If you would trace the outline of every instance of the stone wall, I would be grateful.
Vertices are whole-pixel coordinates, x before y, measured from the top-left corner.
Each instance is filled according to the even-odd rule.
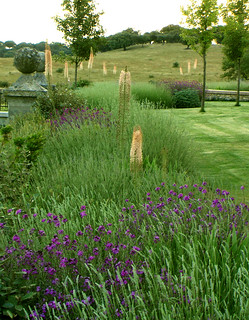
[[[226,90],[215,90],[207,89],[206,92],[206,101],[236,101],[236,97],[237,93],[236,91]],[[249,92],[247,91],[240,91],[240,101],[249,101]]]

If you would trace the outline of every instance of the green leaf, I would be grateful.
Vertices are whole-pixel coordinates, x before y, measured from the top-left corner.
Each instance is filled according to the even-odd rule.
[[[3,308],[10,309],[14,307],[14,304],[10,302],[5,302],[2,306]]]
[[[32,292],[28,293],[21,298],[21,301],[27,300],[33,297],[36,293],[35,292]]]
[[[21,305],[17,305],[16,304],[15,309],[20,312],[23,310],[23,306]]]
[[[16,296],[12,296],[14,295],[8,297],[8,302],[14,304],[12,305],[17,305],[18,302]]]
[[[3,313],[4,315],[9,316],[12,320],[14,318],[14,314],[9,310],[4,310]]]

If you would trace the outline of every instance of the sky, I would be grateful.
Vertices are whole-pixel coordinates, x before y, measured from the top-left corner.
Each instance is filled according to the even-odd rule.
[[[63,33],[58,31],[55,23],[52,18],[55,15],[63,16],[63,11],[61,5],[63,0],[0,0],[0,41],[4,41],[12,40],[17,44],[23,42],[37,43],[48,40],[49,43],[54,42],[64,42],[63,37]],[[128,28],[132,28],[143,33],[161,29],[170,24],[180,24],[182,16],[180,9],[181,5],[186,6],[190,0],[123,0],[95,0],[96,7],[98,12],[103,11],[104,13],[100,18],[100,22],[105,31],[105,36],[120,32]]]
[[[0,41],[4,41],[12,40],[17,44],[23,42],[37,43],[48,40],[49,43],[54,42],[64,42],[63,37],[63,33],[58,31],[56,24],[52,18],[57,15],[63,17],[62,5],[63,0],[0,0]],[[136,31],[143,33],[157,30],[159,31],[164,27],[170,24],[176,24],[180,25],[183,17],[181,13],[181,6],[185,7],[191,4],[190,0],[94,0],[98,12],[105,12],[100,17],[100,22],[105,31],[105,36],[111,35],[122,31],[128,28],[132,28]],[[222,3],[222,0],[217,1]]]

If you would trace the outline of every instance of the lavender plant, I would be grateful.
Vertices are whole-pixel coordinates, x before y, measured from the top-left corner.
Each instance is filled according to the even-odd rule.
[[[234,314],[240,319],[246,319],[248,314],[247,303],[249,296],[248,283],[249,275],[248,271],[249,261],[248,250],[249,240],[248,235],[249,207],[243,203],[237,204],[228,191],[217,189],[214,194],[204,181],[201,185],[170,185],[163,183],[145,195],[143,204],[135,207],[129,199],[124,200],[124,205],[118,216],[118,221],[112,219],[118,213],[113,211],[113,216],[107,216],[103,224],[94,226],[90,223],[88,208],[84,205],[78,206],[78,213],[71,221],[58,212],[50,212],[45,215],[38,211],[32,213],[20,210],[11,210],[16,222],[11,236],[5,237],[6,224],[4,220],[0,222],[2,243],[5,244],[3,259],[5,270],[20,270],[27,284],[36,283],[37,300],[26,312],[30,319],[111,319],[161,319],[166,317],[196,319],[221,319],[225,316],[231,320]]]

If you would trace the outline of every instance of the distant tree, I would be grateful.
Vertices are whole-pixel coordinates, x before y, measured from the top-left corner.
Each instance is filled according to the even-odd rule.
[[[34,44],[35,49],[39,51],[45,51],[45,42],[44,41]]]
[[[226,23],[225,30],[225,34],[223,42],[223,49],[225,56],[223,60],[223,70],[230,70],[229,65],[234,69],[234,74],[237,79],[237,89],[236,102],[235,106],[240,106],[240,92],[241,70],[241,61],[246,49],[249,45],[248,28],[248,24],[249,20],[248,17],[249,11],[248,7],[249,1],[247,0],[228,0],[226,9],[223,12],[224,16],[224,20]]]
[[[181,36],[180,36],[182,28],[178,25],[175,25],[171,24],[167,26],[162,28],[159,32],[165,35],[165,39],[167,43],[179,43],[181,40]]]
[[[150,42],[160,43],[160,41],[161,33],[158,31],[153,31],[149,33],[149,36]]]
[[[221,25],[217,25],[219,26],[214,26],[213,30],[214,38],[217,42],[217,44],[222,44],[223,38],[224,40],[225,26]]]
[[[88,60],[90,53],[90,48],[92,47],[94,52],[96,52],[98,45],[98,41],[103,33],[103,29],[99,22],[99,18],[102,13],[96,13],[96,8],[93,0],[63,0],[62,7],[65,12],[64,18],[60,18],[59,16],[54,17],[55,22],[56,20],[58,30],[64,32],[64,38],[72,50],[73,54],[73,58],[72,59],[75,65],[75,84],[77,84],[77,72],[79,64],[84,60]]]
[[[182,8],[182,13],[186,18],[186,22],[190,29],[183,29],[181,36],[203,59],[203,88],[201,106],[200,112],[205,112],[205,101],[206,79],[206,58],[207,52],[212,43],[213,37],[213,27],[217,24],[218,20],[219,8],[217,4],[217,0],[203,0],[199,1],[195,0],[191,0],[191,5],[187,6],[187,9]],[[193,32],[195,36],[193,38]]]
[[[32,44],[24,42],[20,42],[22,43],[17,44],[15,48],[16,50],[26,47],[31,47],[32,45]]]
[[[13,41],[6,41],[5,43],[4,41],[4,46],[7,48],[11,49],[15,47],[16,45],[17,44]]]
[[[124,51],[126,51],[128,47],[140,43],[140,35],[139,31],[136,31],[131,28],[127,28],[129,29],[123,30],[123,31],[110,36],[107,39],[107,45],[110,49],[111,50],[122,48],[123,48]]]

